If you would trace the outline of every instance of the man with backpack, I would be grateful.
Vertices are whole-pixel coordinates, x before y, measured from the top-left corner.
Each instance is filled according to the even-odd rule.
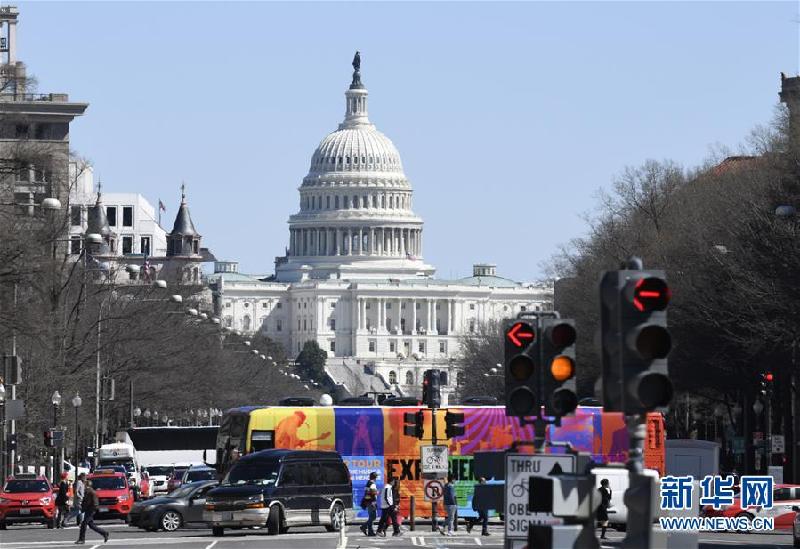
[[[85,514],[80,526],[79,537],[75,544],[84,544],[87,526],[104,538],[104,543],[108,541],[109,537],[109,533],[105,530],[101,528],[94,523],[94,516],[99,505],[99,499],[95,490],[93,489],[91,481],[86,481],[85,493],[83,501],[83,510]]]
[[[376,481],[377,477],[377,472],[371,472],[365,488],[364,496],[361,502],[361,508],[368,511],[368,520],[359,528],[366,536],[375,536],[376,534],[373,528],[373,524],[377,516],[377,505],[378,493]]]

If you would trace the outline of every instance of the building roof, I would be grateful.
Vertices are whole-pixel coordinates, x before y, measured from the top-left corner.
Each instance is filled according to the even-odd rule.
[[[201,236],[194,227],[186,200],[185,191],[185,186],[181,185],[182,193],[181,203],[170,235],[193,236],[201,237]]]

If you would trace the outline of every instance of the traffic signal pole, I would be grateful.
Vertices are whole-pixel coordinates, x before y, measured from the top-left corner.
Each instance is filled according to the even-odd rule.
[[[432,419],[431,417],[432,431],[432,435],[431,439],[432,445],[436,446],[438,442],[437,435],[437,413],[436,415],[437,408],[433,407],[431,409]],[[432,513],[431,522],[431,529],[434,533],[438,528],[438,506],[436,501],[432,501],[431,504]]]

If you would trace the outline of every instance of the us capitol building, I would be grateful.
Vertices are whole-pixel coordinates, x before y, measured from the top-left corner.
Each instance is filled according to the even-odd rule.
[[[312,155],[310,168],[300,187],[300,210],[289,218],[289,245],[284,256],[275,259],[275,274],[267,277],[239,274],[236,262],[217,262],[211,280],[215,312],[225,325],[245,333],[259,332],[281,343],[289,356],[296,356],[308,340],[315,340],[328,354],[327,373],[347,394],[358,395],[368,391],[388,391],[411,396],[419,393],[424,370],[435,367],[448,372],[444,395],[456,392],[459,377],[454,363],[459,351],[459,338],[477,331],[480,323],[512,316],[521,311],[552,310],[552,288],[546,285],[524,284],[497,276],[494,264],[475,264],[472,276],[453,280],[434,279],[435,268],[423,260],[423,220],[413,213],[412,187],[403,170],[400,155],[392,142],[369,121],[367,107],[368,92],[360,80],[360,55],[356,53],[352,83],[346,93],[345,121],[322,140]]]

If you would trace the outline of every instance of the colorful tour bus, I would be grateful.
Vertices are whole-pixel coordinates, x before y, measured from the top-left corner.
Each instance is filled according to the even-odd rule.
[[[364,407],[334,406],[328,407],[248,406],[230,409],[224,414],[217,434],[216,463],[222,473],[237,456],[265,449],[276,448],[338,451],[348,466],[352,478],[354,506],[360,503],[369,472],[377,472],[379,488],[387,480],[399,478],[401,497],[400,516],[408,516],[410,495],[415,495],[416,516],[430,516],[430,504],[424,499],[419,447],[430,443],[431,415],[426,410],[424,440],[404,435],[404,412],[419,411],[420,407]],[[533,440],[533,426],[522,427],[516,418],[507,417],[503,406],[449,407],[451,411],[464,413],[465,433],[448,441],[445,437],[445,408],[437,411],[438,442],[449,446],[450,473],[454,475],[460,516],[475,516],[470,503],[476,478],[471,468],[474,452],[508,449],[514,441]],[[605,413],[598,407],[579,407],[574,416],[563,418],[561,427],[549,426],[547,433],[548,440],[570,443],[577,450],[591,453],[597,463],[622,463],[627,457],[628,438],[622,414]],[[665,435],[663,417],[656,413],[648,415],[645,448],[645,466],[657,470],[663,475],[665,464]],[[366,516],[366,512],[357,507],[356,514]],[[554,447],[546,451],[563,452],[562,448]]]

